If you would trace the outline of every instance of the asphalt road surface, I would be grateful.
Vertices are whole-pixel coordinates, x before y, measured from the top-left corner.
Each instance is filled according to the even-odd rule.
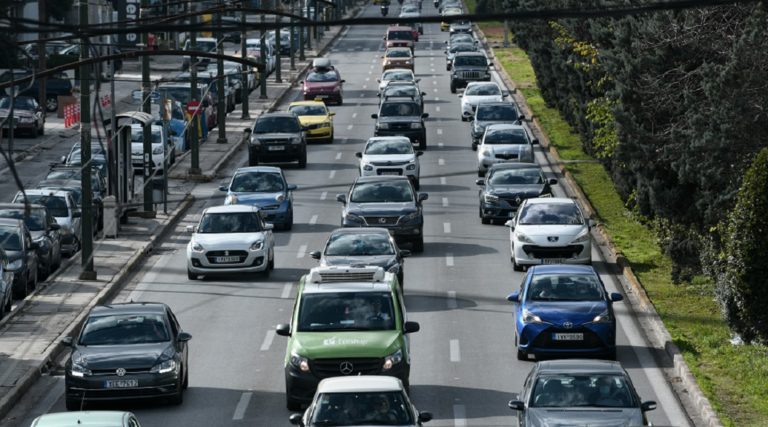
[[[186,225],[193,225],[204,207],[223,203],[224,194],[217,191],[218,182],[198,185],[194,192],[199,199],[172,234],[115,301],[160,301],[169,304],[179,317],[183,329],[193,335],[190,347],[190,387],[181,406],[127,404],[109,407],[134,411],[145,426],[265,426],[288,425],[288,412],[285,408],[283,365],[286,339],[275,335],[274,325],[289,321],[298,278],[317,263],[307,253],[321,249],[330,231],[339,226],[341,207],[334,195],[346,191],[358,173],[355,153],[372,134],[377,103],[376,90],[381,68],[384,26],[353,27],[334,46],[329,56],[345,78],[345,105],[334,108],[336,140],[332,145],[311,145],[307,170],[286,166],[288,181],[300,187],[295,193],[295,226],[291,232],[277,232],[276,269],[269,278],[221,278],[190,282],[185,274]],[[524,378],[534,363],[516,360],[513,337],[513,305],[504,298],[519,286],[524,274],[514,272],[510,263],[508,229],[500,225],[481,225],[478,215],[476,153],[470,150],[469,123],[459,121],[459,99],[450,93],[442,46],[448,34],[440,32],[438,24],[428,24],[417,46],[416,71],[425,92],[429,147],[422,159],[421,191],[430,193],[425,205],[425,251],[406,260],[405,298],[409,319],[421,323],[421,331],[412,335],[411,391],[416,408],[434,413],[430,426],[479,426],[512,425],[515,414],[506,406],[511,393],[520,391]],[[615,305],[618,322],[618,357],[631,376],[643,400],[656,400],[660,408],[648,414],[654,425],[688,426],[689,422],[647,346],[627,301]],[[45,379],[47,390],[25,401],[27,420],[17,419],[17,425],[26,425],[36,414],[64,410],[62,377]],[[621,292],[616,278],[606,274],[603,278],[610,292]],[[605,273],[605,264],[595,250],[595,266]],[[246,161],[244,155],[229,166],[229,173]],[[430,3],[424,2],[424,14],[436,13]],[[378,16],[378,7],[368,7],[367,16]],[[537,147],[538,160],[544,157]]]

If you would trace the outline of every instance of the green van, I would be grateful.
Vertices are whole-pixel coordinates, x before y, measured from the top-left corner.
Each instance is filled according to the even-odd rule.
[[[327,377],[358,375],[387,375],[399,378],[408,391],[410,367],[409,339],[406,334],[419,331],[419,323],[407,321],[402,294],[395,274],[386,272],[380,267],[370,267],[331,266],[314,268],[301,278],[290,324],[277,325],[276,334],[289,337],[285,358],[286,402],[289,410],[299,410],[302,405],[311,402],[319,381]]]

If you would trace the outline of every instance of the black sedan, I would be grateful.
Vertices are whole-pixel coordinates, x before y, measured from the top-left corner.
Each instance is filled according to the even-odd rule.
[[[0,218],[0,243],[5,251],[8,258],[8,263],[7,270],[12,271],[14,275],[13,284],[13,292],[14,298],[21,299],[25,298],[29,292],[35,288],[38,282],[38,269],[37,244],[32,241],[32,238],[23,220],[4,218]]]
[[[37,244],[38,266],[38,273],[41,278],[47,278],[49,274],[58,268],[61,263],[61,239],[60,226],[45,206],[36,204],[30,204],[27,209],[23,203],[1,203],[0,208],[0,218],[10,218],[24,221],[29,231],[33,241]]]
[[[397,275],[399,284],[402,288],[404,281],[404,258],[410,256],[410,250],[400,250],[387,229],[372,227],[370,228],[342,228],[334,230],[330,235],[323,251],[314,251],[310,253],[311,257],[320,261],[320,266],[347,265],[379,266]]]
[[[176,317],[167,305],[160,303],[128,303],[97,306],[90,311],[79,336],[63,338],[63,344],[73,348],[65,366],[65,390],[66,406],[68,410],[81,410],[87,403],[116,400],[168,398],[173,404],[182,404],[183,394],[188,385],[188,343],[192,335],[182,331]]]
[[[541,167],[532,163],[499,163],[492,166],[488,171],[484,179],[477,179],[476,184],[483,187],[479,192],[479,215],[483,224],[489,224],[493,221],[497,220],[502,222],[507,220],[514,215],[523,200],[530,198],[552,196],[551,186],[557,184],[557,179],[546,179]]]

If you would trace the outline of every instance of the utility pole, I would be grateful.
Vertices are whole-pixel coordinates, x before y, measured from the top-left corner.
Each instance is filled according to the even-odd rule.
[[[222,11],[217,11],[216,20],[217,31],[216,35],[217,47],[217,52],[219,56],[217,60],[217,91],[219,95],[218,108],[217,114],[218,124],[217,126],[219,135],[216,141],[217,144],[227,143],[226,134],[226,120],[225,93],[224,81],[225,81],[223,62],[223,33],[221,29],[222,23],[221,14],[222,16]],[[219,0],[219,5],[223,8],[223,1]]]
[[[275,33],[276,53],[275,51],[276,59],[275,72],[276,76],[275,81],[277,83],[282,83],[281,74],[281,30],[280,25],[281,16],[276,14],[275,17],[277,25],[276,26]]]
[[[242,104],[241,109],[241,119],[247,120],[250,119],[249,110],[249,100],[250,90],[248,86],[249,74],[245,67],[243,65],[243,71],[241,80],[242,84],[242,95],[241,100]],[[240,47],[241,57],[246,60],[247,57],[247,49],[246,12],[244,9],[241,15],[241,40]],[[246,6],[245,2],[243,2],[241,7],[245,8]]]
[[[306,27],[300,25],[299,30],[300,30],[299,37],[299,61],[306,61],[305,52],[305,33]],[[303,5],[306,5],[305,0],[302,0],[300,6],[299,15],[304,17],[303,11],[304,9]]]
[[[260,56],[262,65],[262,70],[260,70],[260,99],[267,99],[267,77],[268,71],[266,46],[267,40],[265,28],[265,17],[262,12],[260,21],[261,25],[259,35]]]
[[[290,65],[290,71],[296,71],[295,58],[295,34],[296,30],[295,21],[295,0],[291,0],[291,7],[290,30]]]
[[[149,212],[153,211],[152,177],[153,172],[152,158],[151,124],[147,123],[143,129],[143,149],[144,169],[143,196],[143,208],[145,212]],[[149,55],[143,55],[141,64],[142,68],[142,111],[151,115],[151,91],[150,74]],[[149,50],[149,33],[144,31],[141,35],[142,46],[144,50]],[[140,17],[144,19],[147,15],[148,0],[141,0]]]
[[[315,24],[312,28],[313,34],[313,36],[315,40],[316,45],[317,45],[318,33],[318,24],[317,26],[318,19],[319,9],[317,0],[312,0],[314,5],[313,10],[313,20]]]
[[[302,16],[306,17],[307,19],[311,19],[312,17],[310,13],[310,0],[304,0],[304,4],[305,6],[302,10]],[[307,28],[306,47],[306,49],[312,49],[311,43],[312,35],[312,28]]]
[[[504,20],[504,30],[503,47],[507,49],[510,45],[509,36],[509,22],[508,20]]]
[[[83,64],[80,68],[80,102],[81,118],[80,129],[82,177],[81,181],[82,189],[81,199],[82,203],[81,222],[81,261],[82,269],[79,280],[96,280],[97,276],[93,263],[93,215],[91,178],[91,132],[90,99],[90,85],[89,81],[91,66]],[[88,0],[79,0],[80,26],[83,28],[88,26]],[[86,61],[89,56],[89,46],[87,37],[81,37],[80,61]],[[39,53],[44,56],[44,51]]]
[[[199,151],[201,122],[200,122],[202,114],[200,110],[202,106],[198,88],[197,75],[197,58],[193,53],[190,59],[189,66],[191,86],[191,92],[190,99],[196,101],[200,102],[195,113],[192,117],[193,125],[191,148],[191,166],[188,172],[189,175],[201,175],[201,170],[199,164]],[[196,28],[197,22],[197,15],[193,15],[190,19],[192,28],[190,32],[190,51],[197,51],[197,32]],[[192,1],[188,3],[190,12],[197,12],[196,2]]]
[[[46,43],[42,40],[46,37],[41,31],[38,35],[38,69],[41,71],[47,69],[46,62],[47,57],[46,52]],[[46,87],[46,78],[44,77],[38,79],[38,95],[39,103],[47,109],[46,104],[47,100]],[[40,22],[47,23],[47,18],[46,1],[38,1],[38,14]]]

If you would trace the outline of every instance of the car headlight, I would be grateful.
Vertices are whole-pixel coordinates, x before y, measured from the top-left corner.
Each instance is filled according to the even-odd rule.
[[[378,129],[389,129],[389,123],[377,123],[377,125],[376,125]]]
[[[300,144],[301,142],[301,138],[297,137],[293,137],[290,139],[290,143],[295,145],[296,144]]]
[[[406,170],[414,170],[416,169],[416,165],[414,164],[410,164],[406,166]]]
[[[34,118],[30,117],[21,117],[20,116],[19,121],[25,123],[33,122],[34,120]]]
[[[285,195],[283,194],[278,194],[275,198],[275,199],[278,203],[282,203],[285,199]]]
[[[334,92],[338,92],[341,91],[341,87],[339,86],[335,86],[333,89]]]
[[[524,243],[534,243],[534,241],[522,232],[517,232],[515,238],[516,236],[516,240],[517,240]]]
[[[227,195],[225,199],[225,205],[233,205],[238,203],[238,199],[236,195],[232,194],[228,195]]]
[[[373,171],[373,166],[369,164],[365,164],[363,167],[363,170],[366,171]]]
[[[411,129],[420,129],[422,128],[422,124],[418,122],[414,123],[411,123],[410,126]]]
[[[257,148],[261,146],[261,141],[257,138],[251,138],[250,143],[251,146],[257,147]]]
[[[487,149],[484,149],[480,154],[484,157],[491,157],[492,155],[492,151]]]
[[[398,349],[397,351],[389,355],[384,358],[383,369],[385,371],[389,370],[396,365],[402,362],[403,356],[402,349]]]
[[[83,366],[84,365],[77,364],[73,362],[71,366],[70,373],[73,377],[83,378],[82,377],[93,375],[92,374],[92,372],[88,369]]]
[[[262,241],[257,241],[253,243],[252,244],[249,249],[252,251],[258,251],[262,249],[264,245],[264,242]]]
[[[522,315],[522,319],[523,323],[544,323],[540,317],[531,312],[526,309],[524,309]]]
[[[363,219],[359,216],[353,213],[346,213],[343,220],[351,222],[364,223]]]
[[[309,366],[308,359],[299,355],[296,353],[291,353],[290,360],[290,364],[299,369],[303,372],[309,372]]]
[[[201,253],[205,251],[204,247],[200,244],[196,242],[194,242],[191,247],[192,252]]]
[[[321,127],[332,127],[332,125],[330,121],[327,121],[323,123],[322,122]]]
[[[420,218],[420,212],[416,211],[401,217],[401,222],[409,222],[417,220]]]
[[[571,242],[572,243],[584,243],[590,240],[590,236],[589,231],[588,229],[585,229],[577,235]]]
[[[177,369],[177,364],[175,360],[169,359],[153,366],[150,371],[151,373],[162,374],[168,373],[173,371]]]
[[[405,64],[411,64],[411,61],[409,60],[404,61]]]
[[[163,147],[156,147],[152,149],[152,154],[159,155],[159,154],[163,154]]]
[[[612,319],[607,309],[606,310],[595,317],[592,321],[594,323],[609,323],[613,320]]]
[[[21,268],[23,264],[23,260],[20,258],[8,263],[7,269],[10,270],[16,270]]]
[[[483,197],[484,202],[490,204],[495,204],[499,202],[499,197],[495,195],[491,194],[485,194]]]

